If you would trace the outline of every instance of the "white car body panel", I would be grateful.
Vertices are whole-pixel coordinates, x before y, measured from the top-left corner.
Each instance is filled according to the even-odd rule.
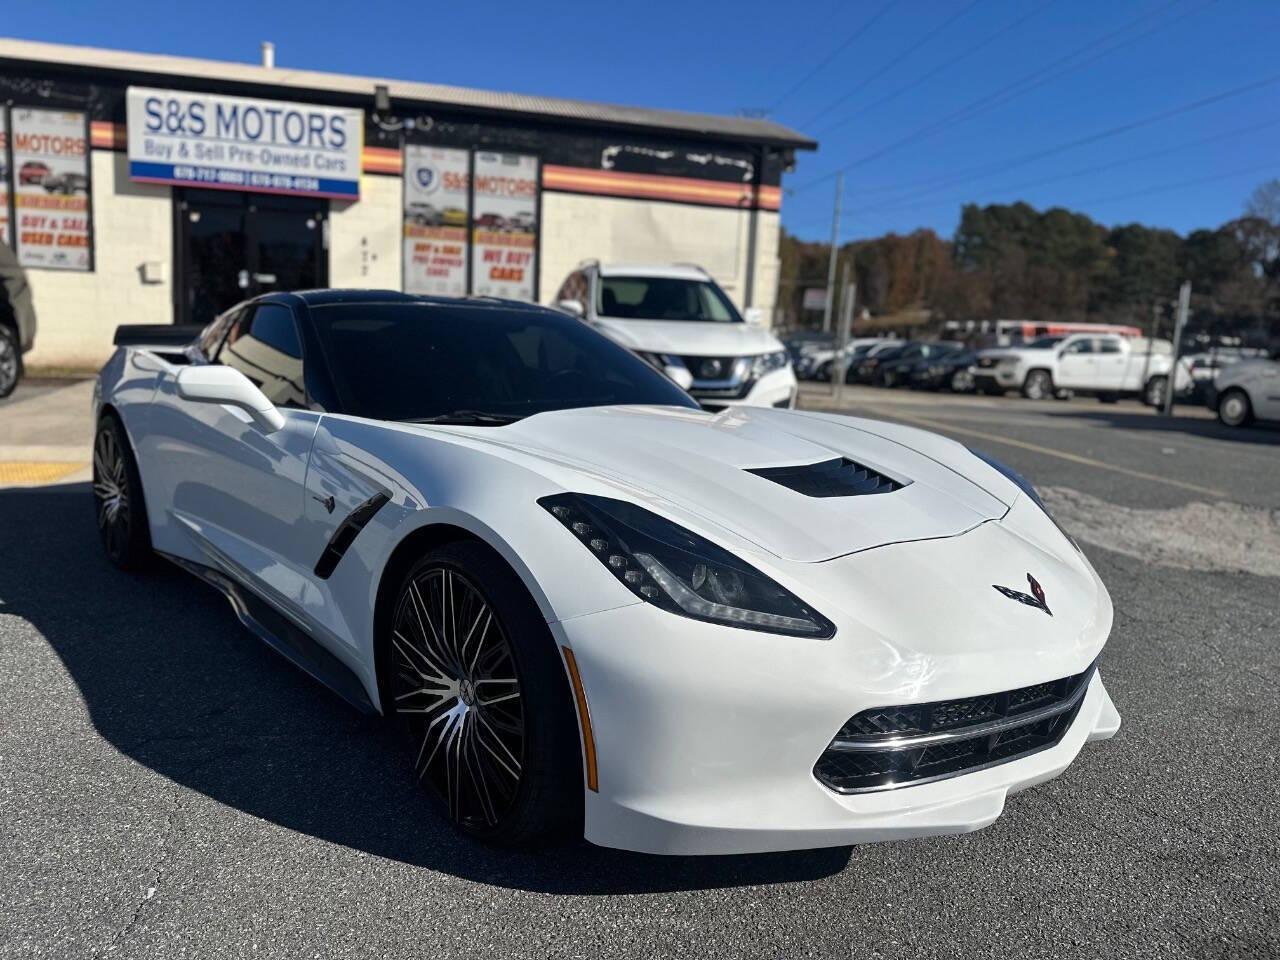
[[[1260,420],[1280,421],[1280,360],[1258,358],[1240,360],[1225,367],[1218,373],[1215,382],[1218,398],[1229,389],[1241,389],[1248,395],[1253,416]]]
[[[1072,725],[1059,744],[1031,756],[935,782],[870,794],[838,795],[814,778],[814,763],[847,718],[866,708],[986,694],[1073,675],[1095,662],[1111,630],[1112,603],[1091,565],[1015,483],[952,440],[916,429],[831,415],[735,407],[716,415],[678,408],[608,407],[542,413],[502,428],[415,425],[285,408],[283,428],[268,434],[233,407],[182,400],[174,391],[179,369],[158,351],[126,346],[104,366],[94,401],[121,416],[140,467],[153,546],[179,560],[209,568],[251,590],[351,671],[373,708],[380,708],[374,617],[384,568],[405,537],[438,525],[456,526],[493,547],[525,583],[557,643],[573,651],[580,668],[599,756],[599,791],[586,790],[585,835],[595,843],[655,853],[723,853],[789,849],[974,830],[997,818],[1008,794],[1061,773],[1086,741],[1114,735],[1120,720],[1097,674]],[[687,619],[640,601],[536,500],[568,490],[638,503],[732,552],[821,612],[837,627],[830,640],[782,636]],[[809,464],[844,456],[908,483],[891,494],[809,498],[745,469]],[[312,569],[338,523],[377,492],[389,496],[326,580]],[[1030,570],[1043,585],[1053,615],[1002,596],[992,585],[1024,586]]]

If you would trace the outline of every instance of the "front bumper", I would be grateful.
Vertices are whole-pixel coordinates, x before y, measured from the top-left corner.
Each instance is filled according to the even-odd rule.
[[[703,391],[692,387],[688,392],[705,409],[713,412],[736,406],[755,406],[793,408],[798,390],[797,381],[793,370],[789,366],[768,373],[751,383],[746,390],[734,391]]]
[[[640,602],[551,624],[558,642],[573,649],[589,706],[598,764],[598,792],[586,791],[586,838],[604,846],[661,854],[715,854],[778,851],[968,832],[988,825],[1000,815],[1007,795],[1059,775],[1087,742],[1114,736],[1121,722],[1099,675],[1093,675],[1074,720],[1056,744],[1028,756],[943,779],[869,793],[841,794],[817,781],[813,768],[843,724],[864,709],[993,693],[1078,674],[1096,659],[1110,629],[1111,604],[1086,561],[1069,559],[1054,568],[1042,554],[1036,572],[1053,577],[1054,617],[998,596],[989,586],[1025,576],[1025,559],[997,557],[999,524],[984,524],[967,534],[925,544],[895,545],[807,566],[809,587],[788,582],[838,625],[830,642],[775,636],[676,617]],[[885,602],[857,617],[822,600],[865,581],[864,596],[883,596]],[[921,568],[925,550],[936,550],[948,589],[922,591],[903,574]],[[1081,607],[1089,591],[1068,589],[1067,565],[1098,590],[1095,607]],[[989,561],[965,564],[961,542],[969,539]],[[972,586],[979,590],[972,602],[956,603]]]

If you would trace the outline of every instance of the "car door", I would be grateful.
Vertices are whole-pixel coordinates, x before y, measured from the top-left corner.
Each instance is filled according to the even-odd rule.
[[[1126,370],[1130,355],[1125,350],[1118,336],[1102,336],[1095,339],[1094,374],[1098,390],[1120,390],[1125,386]]]
[[[1095,341],[1093,337],[1075,337],[1066,341],[1060,349],[1055,380],[1057,386],[1069,388],[1095,388],[1096,376],[1096,364]]]
[[[296,319],[288,304],[268,301],[249,305],[233,323],[212,361],[236,368],[258,386],[284,417],[284,427],[267,434],[242,411],[228,405],[187,401],[176,394],[177,367],[162,377],[154,403],[155,458],[167,489],[168,518],[159,548],[227,572],[272,598],[300,604],[307,590],[307,579],[315,560],[303,529],[305,480],[310,448],[321,415],[305,408],[304,363]]]
[[[1261,367],[1248,385],[1255,416],[1261,419],[1280,421],[1280,361],[1273,361]]]

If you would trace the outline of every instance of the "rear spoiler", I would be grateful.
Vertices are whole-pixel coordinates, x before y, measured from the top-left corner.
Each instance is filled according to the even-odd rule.
[[[167,347],[184,346],[195,340],[204,328],[199,325],[153,324],[128,324],[117,326],[112,343],[117,346],[162,346]]]

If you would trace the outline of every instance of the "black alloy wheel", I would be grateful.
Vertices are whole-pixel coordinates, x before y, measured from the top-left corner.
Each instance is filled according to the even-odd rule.
[[[0,399],[9,396],[16,387],[21,369],[20,351],[15,333],[7,324],[0,323]]]
[[[92,464],[93,478],[92,488],[97,526],[108,559],[121,569],[135,569],[142,566],[151,553],[146,513],[138,471],[122,426],[115,416],[109,414],[101,418],[95,439]]]
[[[440,803],[448,818],[465,833],[486,841],[511,845],[532,845],[581,828],[583,778],[574,711],[563,667],[545,624],[519,580],[496,554],[481,544],[466,542],[447,545],[427,555],[408,573],[392,610],[390,639],[385,649],[387,708],[405,729],[417,778]]]

